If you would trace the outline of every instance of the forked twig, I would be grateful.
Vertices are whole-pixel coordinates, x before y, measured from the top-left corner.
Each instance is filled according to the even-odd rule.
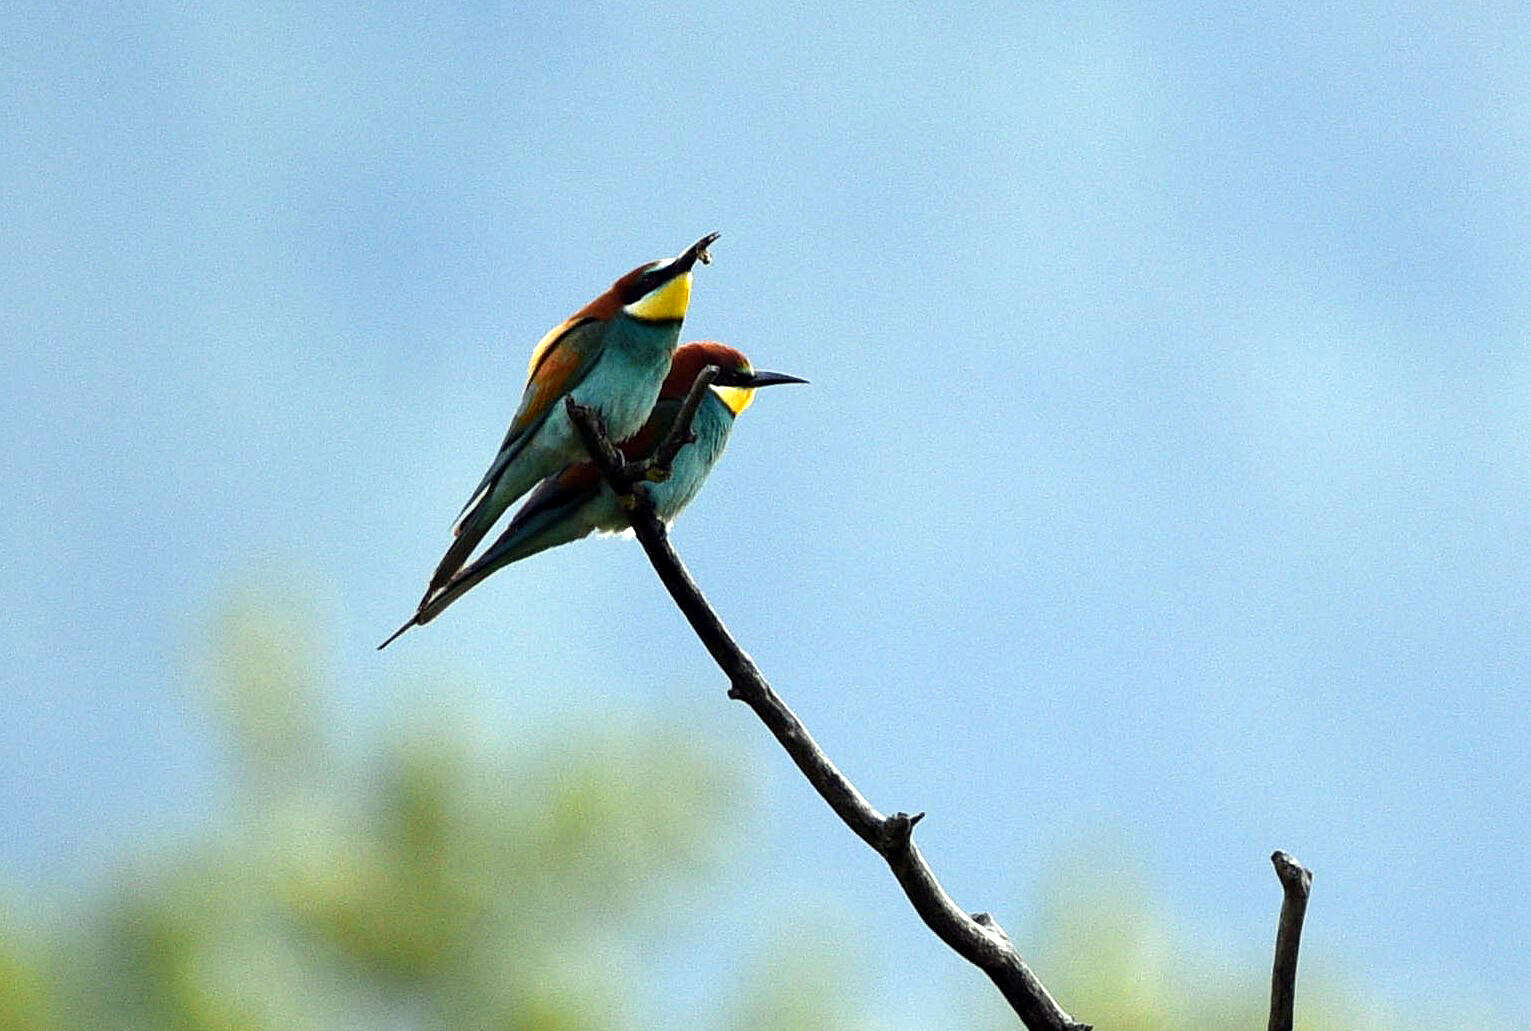
[[[664,440],[649,459],[628,463],[608,439],[598,413],[567,399],[567,410],[591,457],[628,512],[635,533],[660,578],[697,635],[730,682],[728,696],[749,705],[840,819],[886,861],[919,916],[944,943],[988,975],[1030,1031],[1091,1031],[1064,1011],[1028,967],[1007,935],[988,913],[965,913],[946,893],[913,841],[913,830],[925,813],[881,815],[832,762],[733,637],[707,601],[669,541],[665,526],[656,514],[645,481],[665,478],[677,452],[694,438],[689,430],[696,411],[718,370],[710,365],[700,374]],[[1275,950],[1268,1031],[1292,1031],[1297,961],[1301,930],[1311,886],[1311,872],[1286,853],[1277,850],[1271,858],[1284,891]]]

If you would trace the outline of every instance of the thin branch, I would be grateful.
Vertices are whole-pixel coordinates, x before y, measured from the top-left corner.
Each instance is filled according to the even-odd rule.
[[[1277,850],[1270,858],[1283,889],[1283,901],[1279,917],[1272,976],[1271,998],[1268,1031],[1293,1031],[1295,985],[1301,932],[1311,887],[1312,873],[1289,854]]]
[[[652,455],[646,462],[645,478],[652,480],[659,474],[661,479],[666,478],[677,454],[686,445],[696,442],[696,436],[691,428],[696,413],[705,395],[720,371],[717,366],[708,365],[700,371],[669,430]]]
[[[565,398],[566,407],[586,449],[616,493],[631,507],[635,501],[632,486],[643,481],[662,482],[669,477],[674,460],[680,450],[697,439],[691,428],[696,413],[707,391],[721,370],[716,366],[708,365],[699,372],[674,421],[656,448],[647,458],[629,462],[609,437],[600,411],[581,406],[570,397]]]
[[[634,479],[628,475],[630,467],[621,453],[609,438],[603,416],[598,410],[581,406],[570,396],[565,398],[566,409],[593,461],[608,481],[619,494],[630,490]]]
[[[597,414],[568,400],[568,411],[592,458],[614,490],[624,499],[635,533],[662,582],[730,683],[729,697],[745,702],[770,730],[815,789],[847,826],[884,858],[920,917],[942,941],[989,976],[1030,1031],[1090,1031],[1067,1014],[1030,970],[1006,934],[987,913],[966,913],[947,895],[911,838],[914,827],[925,814],[884,816],[869,803],[820,748],[798,718],[778,696],[711,607],[675,551],[643,483],[626,478],[628,469],[605,436]],[[687,432],[693,407],[675,425]]]

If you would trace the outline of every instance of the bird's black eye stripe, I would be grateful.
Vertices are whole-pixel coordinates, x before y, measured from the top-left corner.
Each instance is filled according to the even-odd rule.
[[[746,386],[753,372],[747,367],[742,368],[721,369],[713,381],[716,386]]]
[[[664,282],[663,268],[650,268],[632,279],[624,292],[622,300],[624,304],[635,302],[645,296]]]

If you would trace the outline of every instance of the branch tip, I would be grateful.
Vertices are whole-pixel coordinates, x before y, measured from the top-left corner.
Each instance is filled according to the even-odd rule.
[[[1287,852],[1276,850],[1270,858],[1283,890],[1283,900],[1279,915],[1273,965],[1268,1031],[1292,1031],[1294,1018],[1295,987],[1301,932],[1311,888],[1312,873]]]
[[[1305,898],[1311,893],[1312,872],[1289,854],[1278,849],[1270,857],[1278,877],[1282,884],[1284,891],[1299,892]]]

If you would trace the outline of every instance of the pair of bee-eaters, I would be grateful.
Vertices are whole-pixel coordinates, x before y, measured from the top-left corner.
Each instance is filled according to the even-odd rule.
[[[547,334],[534,348],[520,405],[490,466],[452,527],[453,538],[413,616],[380,646],[380,650],[411,627],[427,623],[480,581],[504,566],[597,531],[621,531],[629,524],[618,500],[591,462],[564,405],[567,397],[600,413],[608,432],[630,462],[647,457],[665,437],[701,371],[711,364],[719,370],[691,423],[695,440],[678,451],[667,479],[649,488],[658,516],[671,522],[695,495],[725,447],[734,419],[751,403],[758,387],[806,381],[786,374],[755,371],[743,353],[717,342],[694,342],[677,347],[681,325],[689,305],[694,264],[709,262],[708,248],[719,234],[705,236],[676,257],[640,265]],[[531,495],[491,546],[470,562],[479,545],[512,504],[530,491]]]

